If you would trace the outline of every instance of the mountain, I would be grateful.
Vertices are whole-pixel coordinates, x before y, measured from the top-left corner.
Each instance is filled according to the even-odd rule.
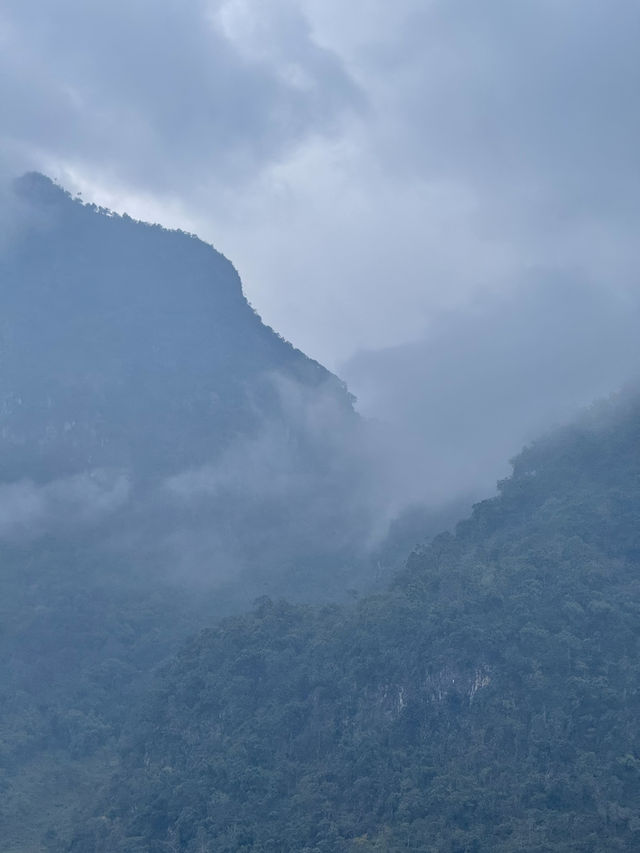
[[[145,690],[152,668],[173,652],[188,635],[268,592],[312,600],[343,596],[348,588],[368,581],[370,540],[378,515],[378,486],[367,464],[369,453],[364,427],[342,382],[266,326],[247,302],[237,272],[225,257],[192,235],[142,223],[81,202],[40,174],[28,174],[16,182],[5,220],[12,222],[0,246],[0,699],[0,834],[4,851],[42,850],[39,839],[47,826],[63,826],[73,805],[101,779],[131,707]]]
[[[274,374],[307,390],[323,387],[348,418],[353,402],[339,380],[265,326],[244,297],[239,276],[229,260],[193,235],[149,225],[80,203],[42,175],[30,174],[17,181],[16,190],[30,210],[28,222],[1,257],[2,435],[0,470],[4,479],[19,476],[62,476],[89,467],[126,467],[147,478],[175,473],[209,460],[240,432],[249,434],[260,426],[260,419],[281,411],[282,402],[268,380]]]
[[[498,497],[477,504],[470,518],[415,552],[388,592],[364,598],[354,607],[292,605],[265,599],[252,611],[199,634],[161,672],[122,736],[119,765],[91,815],[78,818],[74,843],[63,848],[77,853],[194,851],[332,851],[540,852],[637,850],[640,845],[640,474],[640,395],[629,393],[591,410],[578,422],[529,446],[514,460],[512,475],[500,483]]]
[[[236,586],[241,574],[249,595],[276,589],[284,574],[304,590],[330,552],[334,564],[352,565],[371,533],[376,497],[364,457],[367,452],[361,424],[344,383],[265,326],[244,297],[238,274],[226,258],[192,235],[148,225],[80,202],[40,174],[27,174],[15,184],[20,206],[20,225],[0,255],[0,534],[5,540],[91,530],[122,560],[153,573],[189,574],[218,587]],[[324,576],[319,585],[334,584]]]

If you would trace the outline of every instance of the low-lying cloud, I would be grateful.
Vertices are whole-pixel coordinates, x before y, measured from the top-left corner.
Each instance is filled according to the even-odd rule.
[[[49,533],[74,532],[103,521],[126,504],[130,493],[130,482],[127,475],[120,471],[93,470],[43,483],[36,483],[29,479],[0,484],[0,538],[11,539],[32,539]]]
[[[173,517],[172,528],[163,546],[187,575],[227,579],[229,574],[253,575],[276,587],[288,572],[293,586],[306,576],[305,565],[315,564],[319,584],[324,574],[328,590],[335,584],[335,574],[347,567],[355,574],[372,547],[386,534],[392,509],[391,498],[377,452],[379,448],[368,426],[345,409],[344,398],[327,386],[310,389],[280,375],[271,375],[270,381],[279,401],[280,416],[265,419],[256,434],[238,437],[218,458],[165,479],[160,496],[162,510]]]
[[[516,293],[480,300],[470,307],[439,316],[423,339],[400,347],[361,353],[345,364],[342,372],[352,386],[361,388],[360,407],[364,414],[379,421],[380,434],[387,439],[387,453],[399,496],[436,505],[464,494],[487,495],[498,478],[509,473],[508,459],[550,427],[574,418],[581,407],[609,394],[640,375],[640,302],[631,296],[602,289],[540,269]]]

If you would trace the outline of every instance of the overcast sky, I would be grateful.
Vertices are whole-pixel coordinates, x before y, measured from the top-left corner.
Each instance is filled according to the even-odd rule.
[[[0,8],[0,86],[3,158],[13,171],[36,167],[114,208],[197,231],[233,260],[243,277],[247,294],[264,318],[309,353],[334,367],[358,349],[394,345],[421,337],[442,309],[466,303],[470,295],[513,288],[536,266],[570,270],[611,289],[634,286],[639,205],[640,4],[633,0],[397,0],[136,0],[4,0]]]
[[[403,386],[405,411],[419,424],[412,399],[422,384],[430,385],[440,352],[454,388],[492,337],[499,339],[484,375],[507,362],[530,373],[539,345],[551,365],[571,350],[571,368],[547,396],[551,400],[583,402],[634,373],[640,195],[640,2],[632,0],[260,0],[5,0],[0,4],[0,157],[10,172],[39,168],[70,188],[119,211],[197,232],[232,259],[243,278],[246,294],[265,320],[305,351],[345,375],[369,412],[378,415],[391,405],[402,410],[396,389],[409,361],[430,360],[428,377],[413,370]],[[594,346],[607,366],[591,384]],[[510,328],[513,317],[528,339],[522,351]],[[526,409],[546,392],[539,381]],[[572,311],[585,296],[589,311]]]

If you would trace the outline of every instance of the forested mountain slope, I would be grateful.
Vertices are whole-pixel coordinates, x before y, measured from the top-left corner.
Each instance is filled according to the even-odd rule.
[[[518,456],[497,497],[477,505],[470,519],[411,556],[406,570],[387,593],[366,598],[353,608],[296,606],[264,600],[253,612],[201,633],[157,677],[155,688],[130,724],[121,749],[121,765],[92,815],[79,818],[74,842],[65,848],[76,852],[245,851],[498,851],[631,851],[640,848],[640,401],[631,393],[593,411],[576,424],[534,444]]]
[[[46,826],[62,827],[70,802],[77,802],[101,775],[130,708],[154,665],[176,650],[185,637],[267,592],[312,598],[338,596],[367,575],[366,551],[377,509],[360,422],[344,384],[265,325],[245,299],[237,272],[225,257],[191,235],[141,223],[80,202],[41,175],[28,174],[17,182],[0,244],[0,789],[0,835],[2,850],[40,850],[38,839]]]

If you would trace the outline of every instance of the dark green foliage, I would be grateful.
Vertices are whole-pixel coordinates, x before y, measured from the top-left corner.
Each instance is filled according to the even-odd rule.
[[[303,607],[263,600],[252,613],[200,634],[157,676],[156,685],[123,736],[122,763],[92,817],[82,816],[71,850],[80,853],[121,851],[235,851],[449,851],[453,853],[531,851],[559,853],[640,849],[640,403],[627,397],[524,451],[515,461],[513,476],[501,484],[499,497],[477,505],[470,519],[411,556],[407,568],[387,593],[365,599],[352,609]]]

